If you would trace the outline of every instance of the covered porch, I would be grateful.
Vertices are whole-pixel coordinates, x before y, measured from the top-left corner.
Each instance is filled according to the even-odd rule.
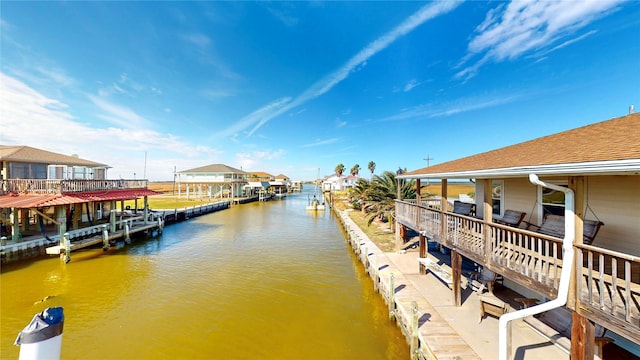
[[[450,253],[452,302],[461,307],[464,279],[461,267],[464,258],[504,277],[505,283],[517,289],[530,290],[526,297],[533,297],[542,303],[558,296],[562,267],[575,265],[571,273],[567,308],[573,311],[573,326],[581,326],[586,330],[573,337],[575,342],[582,341],[593,350],[596,324],[638,344],[640,340],[640,256],[583,243],[584,210],[587,202],[584,177],[570,177],[568,186],[575,191],[575,221],[574,262],[567,264],[563,262],[562,238],[526,229],[524,222],[508,225],[499,222],[504,211],[494,215],[495,202],[493,197],[492,179],[477,179],[477,198],[474,203],[476,212],[461,214],[459,209],[451,208],[447,201],[447,179],[442,179],[442,200],[434,201],[420,195],[420,178],[416,179],[417,199],[396,199],[396,212],[398,249],[402,246],[401,225],[419,232],[419,258],[427,257],[427,241],[434,242],[446,249],[445,253]],[[420,271],[424,273],[425,267],[420,264]],[[640,243],[636,232],[635,244]]]

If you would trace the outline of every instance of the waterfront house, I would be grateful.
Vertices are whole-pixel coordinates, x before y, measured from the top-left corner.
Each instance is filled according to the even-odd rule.
[[[451,252],[452,295],[456,304],[460,304],[461,264],[465,259],[492,271],[504,279],[503,285],[514,290],[535,302],[542,304],[563,294],[568,294],[565,307],[570,334],[572,359],[592,358],[597,337],[604,335],[638,351],[640,335],[640,113],[624,116],[494,150],[404,173],[398,179],[415,179],[417,183],[417,199],[396,199],[397,241],[401,246],[400,227],[412,228],[420,234],[420,257],[427,254],[426,241],[435,242]],[[449,180],[475,182],[475,207],[468,207],[469,212],[456,211],[447,200],[447,184]],[[421,181],[442,181],[442,202],[434,204],[421,195]],[[553,229],[549,226],[553,219],[561,221]],[[513,222],[507,219],[511,214],[519,214]],[[565,240],[568,251],[562,249]],[[508,344],[508,338],[499,340]]]
[[[178,196],[182,197],[183,191],[187,198],[193,197],[204,198],[227,198],[232,199],[242,197],[244,187],[248,182],[248,173],[242,170],[238,169],[222,164],[213,164],[186,170],[178,172]]]
[[[289,177],[283,174],[279,174],[274,177],[274,180],[269,182],[270,185],[275,195],[280,197],[289,192],[291,187],[291,183]]]
[[[343,176],[339,176],[335,175],[325,178],[322,182],[321,187],[323,192],[341,191],[345,190],[345,177]]]
[[[355,175],[349,175],[344,178],[344,185],[345,189],[353,188],[359,178],[359,176]]]
[[[108,165],[72,156],[52,152],[27,146],[12,146],[0,145],[1,178],[0,183],[0,212],[1,234],[4,246],[9,243],[16,244],[36,237],[50,239],[59,239],[66,231],[77,230],[85,226],[95,226],[108,217],[114,230],[116,202],[144,198],[146,211],[146,196],[158,194],[147,188],[148,180],[107,180]],[[47,233],[52,226],[56,228],[51,232]]]

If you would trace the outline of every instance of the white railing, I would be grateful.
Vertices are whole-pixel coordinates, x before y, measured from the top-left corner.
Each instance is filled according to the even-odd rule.
[[[53,194],[57,194],[78,192],[97,191],[120,189],[134,189],[147,188],[148,184],[148,180],[58,180],[36,179],[8,179],[6,180],[0,180],[0,194],[11,193]]]

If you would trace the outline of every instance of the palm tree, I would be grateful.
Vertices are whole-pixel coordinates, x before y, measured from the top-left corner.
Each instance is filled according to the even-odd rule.
[[[357,164],[356,164],[351,168],[350,173],[353,176],[357,176],[359,174],[360,166]]]
[[[376,165],[375,162],[371,161],[368,164],[368,168],[371,173],[371,177],[373,177],[373,173],[374,175]]]
[[[387,215],[390,222],[395,216],[395,202],[398,192],[398,183],[395,172],[385,171],[381,176],[375,175],[371,182],[369,190],[367,191],[368,201],[365,207],[365,211],[370,214],[368,221],[369,225],[376,217],[381,218]],[[400,195],[402,199],[412,199],[416,197],[415,180],[412,179],[407,181],[403,181],[400,185]]]
[[[335,172],[338,177],[341,177],[344,172],[345,168],[345,166],[341,163],[337,165],[335,169]]]
[[[368,193],[370,189],[370,183],[367,179],[359,178],[356,182],[353,188],[350,188],[349,191],[350,198],[353,208],[360,210],[364,212],[365,207],[368,199]]]

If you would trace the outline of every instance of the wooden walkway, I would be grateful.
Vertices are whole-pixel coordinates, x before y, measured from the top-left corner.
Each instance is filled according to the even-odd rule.
[[[395,318],[411,347],[412,359],[482,359],[433,307],[423,295],[401,271],[397,269],[387,256],[372,243],[364,233],[350,218],[346,213],[342,212],[339,217],[348,233],[349,241],[354,251],[374,281],[374,285],[382,295],[390,308],[390,316]]]

